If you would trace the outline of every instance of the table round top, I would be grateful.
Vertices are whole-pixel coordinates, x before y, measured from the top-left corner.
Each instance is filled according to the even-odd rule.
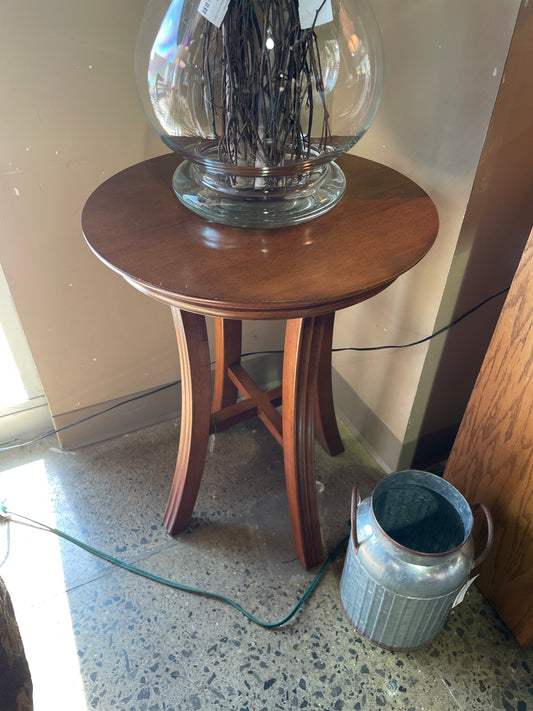
[[[181,205],[172,189],[172,175],[180,160],[176,154],[169,154],[134,165],[113,176],[98,187],[88,199],[82,214],[82,227],[86,241],[100,259],[141,291],[161,301],[191,312],[241,319],[283,319],[328,313],[357,303],[379,292],[416,264],[432,246],[438,231],[438,212],[428,195],[410,179],[386,166],[352,155],[344,155],[337,161],[346,175],[347,189],[339,204],[329,212],[311,221],[284,228],[252,229],[226,226],[207,221]]]

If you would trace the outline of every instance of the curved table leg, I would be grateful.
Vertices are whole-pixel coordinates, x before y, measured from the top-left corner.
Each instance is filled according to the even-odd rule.
[[[216,358],[213,397],[212,412],[216,412],[235,403],[238,395],[238,389],[228,377],[228,366],[235,364],[239,364],[241,359],[242,325],[241,320],[232,320],[215,317],[215,340]]]
[[[331,374],[332,370],[331,357],[335,312],[324,317],[326,321],[322,338],[317,387],[317,396],[315,410],[315,424],[317,437],[321,445],[330,456],[334,456],[344,451],[344,447],[339,432],[335,415],[332,391],[332,381]]]
[[[173,307],[172,311],[177,335],[181,374],[182,402],[181,426],[177,464],[164,519],[165,526],[171,535],[179,532],[188,526],[198,493],[206,457],[210,422],[211,383],[209,348],[206,325],[204,316],[183,311]]]
[[[328,316],[319,316],[288,320],[286,329],[283,374],[282,414],[283,422],[283,442],[286,484],[293,535],[297,555],[305,569],[312,568],[323,560],[324,555],[322,543],[316,490],[314,456],[314,414],[322,339]]]

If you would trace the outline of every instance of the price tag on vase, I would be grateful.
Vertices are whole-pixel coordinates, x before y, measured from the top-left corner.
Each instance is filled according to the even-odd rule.
[[[304,30],[312,27],[330,23],[333,19],[331,0],[299,0],[298,8],[299,12],[300,26]],[[220,27],[223,21],[229,5],[230,0],[201,0],[198,7],[198,12],[216,27]]]
[[[210,22],[217,27],[220,27],[225,17],[230,0],[201,0],[197,11]]]

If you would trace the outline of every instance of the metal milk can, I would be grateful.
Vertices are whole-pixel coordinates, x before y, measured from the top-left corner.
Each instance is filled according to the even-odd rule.
[[[470,572],[484,560],[491,548],[493,536],[492,518],[487,508],[481,504],[471,507],[455,487],[440,477],[427,472],[408,470],[390,475],[380,483],[369,497],[362,502],[355,487],[352,496],[352,530],[340,585],[341,600],[348,616],[359,633],[379,645],[396,649],[411,649],[430,641],[441,629],[452,607],[461,600],[471,581]],[[472,534],[474,509],[481,509],[487,521],[487,540],[484,550],[475,558]]]

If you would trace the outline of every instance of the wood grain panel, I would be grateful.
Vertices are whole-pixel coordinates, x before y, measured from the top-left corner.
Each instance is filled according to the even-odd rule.
[[[495,538],[492,552],[480,569],[479,588],[496,609],[522,645],[533,644],[533,289],[533,232],[525,249],[481,369],[443,476],[466,496],[470,503],[481,502],[489,506],[495,523]]]

